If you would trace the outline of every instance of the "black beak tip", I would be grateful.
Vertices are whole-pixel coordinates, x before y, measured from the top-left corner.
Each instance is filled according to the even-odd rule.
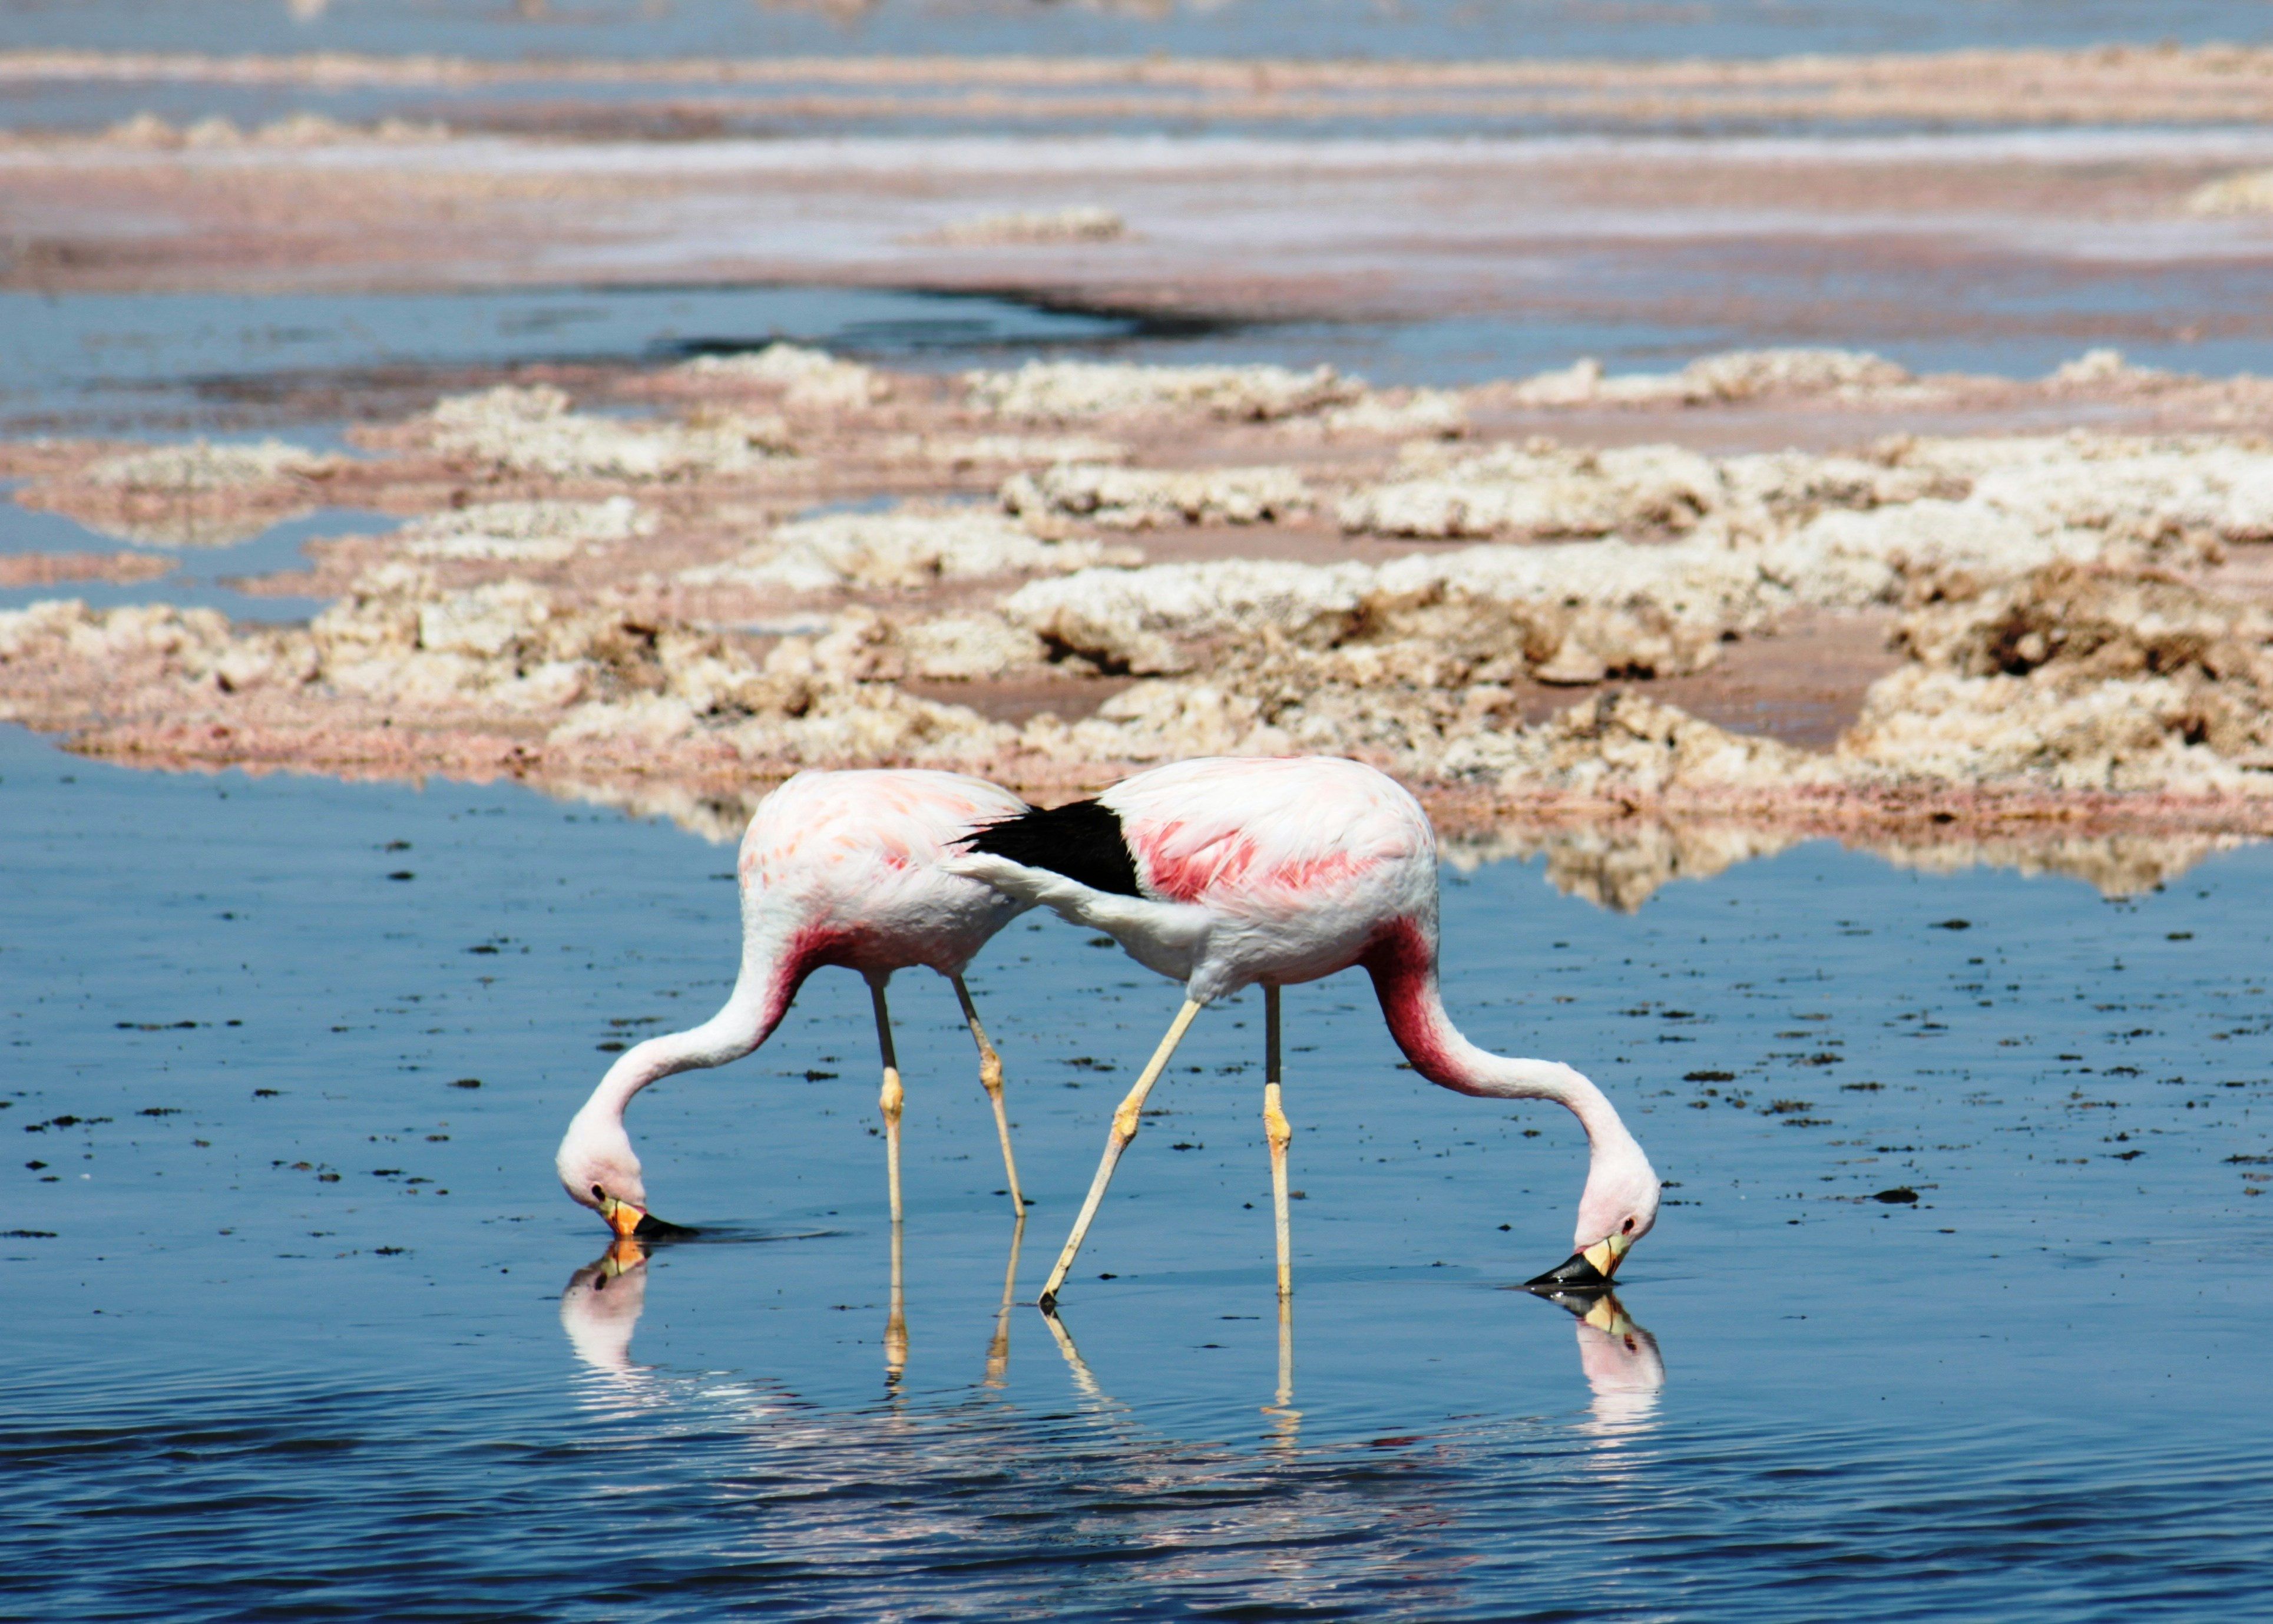
[[[656,1240],[689,1237],[699,1233],[697,1229],[671,1223],[647,1213],[641,1216],[633,1233],[634,1237],[642,1240]]]
[[[1526,1282],[1526,1289],[1544,1295],[1564,1292],[1603,1291],[1610,1289],[1612,1281],[1579,1253],[1576,1253],[1554,1269]]]

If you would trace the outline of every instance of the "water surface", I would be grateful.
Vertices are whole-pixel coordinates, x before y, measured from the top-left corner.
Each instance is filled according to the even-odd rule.
[[[1399,1071],[1363,983],[1349,977],[1288,993],[1297,1281],[1291,1394],[1281,1402],[1254,999],[1208,1012],[1161,1089],[1063,1302],[1069,1352],[1030,1305],[1000,1313],[1013,1232],[985,1105],[948,990],[927,974],[894,985],[909,1103],[904,1351],[896,1335],[865,992],[853,976],[819,975],[776,1041],[740,1066],[658,1085],[631,1114],[658,1210],[706,1232],[593,1290],[604,1233],[552,1186],[551,1144],[618,1042],[709,1013],[733,968],[728,855],[679,831],[506,788],[132,775],[8,733],[0,747],[0,1132],[19,1145],[4,1254],[26,1337],[0,1425],[12,1512],[0,1536],[0,1592],[11,1611],[70,1618],[1284,1617],[2186,1619],[2264,1588],[2268,1216],[2266,909],[2273,853],[2245,848],[2130,902],[1992,870],[1933,878],[1813,844],[1611,915],[1557,893],[1521,862],[1447,877],[1448,1002],[1480,1041],[1578,1063],[1609,1090],[1675,1188],[1621,1283],[1633,1332],[1607,1335],[1509,1287],[1564,1254],[1583,1154],[1562,1112],[1459,1099]],[[1174,989],[1054,920],[1017,922],[981,957],[973,984],[1007,1060],[1030,1218],[1013,1295],[1029,1304],[1091,1171],[1110,1108],[1174,1006]]]

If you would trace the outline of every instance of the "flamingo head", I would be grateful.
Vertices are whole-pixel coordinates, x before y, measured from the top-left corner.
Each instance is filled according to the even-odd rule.
[[[601,1214],[619,1236],[626,1237],[661,1222],[649,1217],[640,1163],[619,1116],[585,1111],[574,1118],[556,1155],[556,1168],[565,1190],[573,1199]]]
[[[1655,1223],[1662,1187],[1645,1154],[1632,1138],[1620,1135],[1620,1141],[1600,1146],[1594,1157],[1575,1226],[1573,1255],[1562,1265],[1529,1284],[1566,1289],[1605,1289],[1629,1251]]]

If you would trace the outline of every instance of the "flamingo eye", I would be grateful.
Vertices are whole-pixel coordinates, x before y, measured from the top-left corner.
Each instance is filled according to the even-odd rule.
[[[1631,1233],[1635,1227],[1635,1219],[1630,1215],[1624,1222],[1621,1232]]]
[[[606,1198],[605,1193],[602,1186],[596,1183],[590,1186],[594,1199],[604,1201]]]

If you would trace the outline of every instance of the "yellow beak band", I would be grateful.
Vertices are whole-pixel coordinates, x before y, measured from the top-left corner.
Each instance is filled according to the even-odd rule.
[[[644,1214],[639,1208],[611,1196],[603,1196],[600,1211],[619,1237],[628,1237],[634,1234]]]
[[[1609,1236],[1584,1250],[1580,1255],[1606,1278],[1613,1275],[1632,1245],[1631,1239],[1624,1233]]]

